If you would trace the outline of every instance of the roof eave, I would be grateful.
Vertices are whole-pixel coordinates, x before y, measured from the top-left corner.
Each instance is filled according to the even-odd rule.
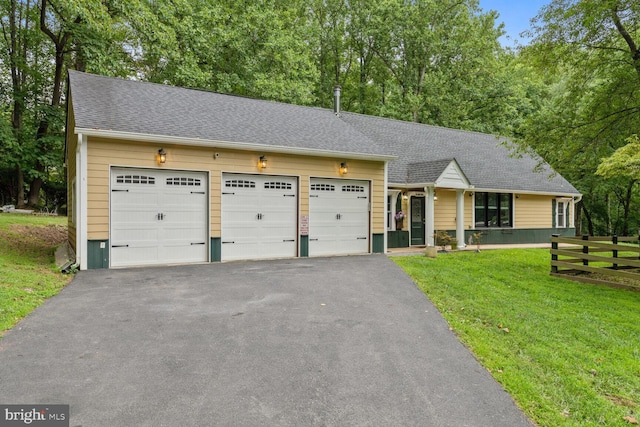
[[[558,191],[548,190],[541,191],[533,190],[502,189],[488,188],[474,188],[474,191],[479,192],[509,193],[520,194],[541,195],[545,195],[567,197],[572,197],[581,196],[581,193],[577,192]]]
[[[345,159],[360,160],[381,161],[385,162],[395,160],[398,156],[347,152],[297,147],[290,147],[241,142],[236,142],[164,135],[107,130],[91,128],[82,128],[76,127],[74,131],[76,134],[113,139],[125,139],[135,141],[194,146],[214,148],[223,148],[246,151],[258,151],[266,153],[282,153],[326,157],[341,157]]]
[[[573,192],[567,192],[546,190],[544,191],[506,189],[488,188],[476,188],[472,185],[465,189],[467,191],[482,192],[505,193],[540,195],[548,195],[556,197],[576,197],[581,196],[581,193]],[[436,182],[418,183],[420,182],[412,183],[399,183],[389,182],[388,187],[395,187],[405,189],[431,187],[445,189],[451,187],[437,187]]]

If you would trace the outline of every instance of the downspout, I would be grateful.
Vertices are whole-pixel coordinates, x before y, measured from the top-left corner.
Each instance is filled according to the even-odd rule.
[[[570,216],[571,220],[571,222],[570,226],[573,228],[577,227],[576,226],[576,204],[577,204],[583,199],[583,195],[581,193],[579,196],[573,199],[572,204],[572,215]]]

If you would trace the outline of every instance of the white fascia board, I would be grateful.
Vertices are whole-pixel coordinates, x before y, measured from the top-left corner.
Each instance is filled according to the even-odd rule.
[[[171,136],[151,134],[145,134],[129,132],[105,130],[100,129],[76,128],[75,133],[80,133],[86,136],[100,137],[112,139],[125,139],[135,141],[177,145],[194,146],[213,148],[222,148],[246,151],[257,151],[267,153],[280,153],[327,157],[338,157],[355,160],[387,161],[396,160],[398,156],[346,152],[296,147],[275,146],[253,143],[235,142]]]
[[[462,188],[446,186],[439,187],[436,182],[428,182],[424,183],[404,183],[400,184],[392,183],[387,184],[391,187],[398,187],[406,189],[417,188],[431,187],[435,188],[452,189],[475,190],[474,186],[471,185],[467,187]]]
[[[566,197],[570,198],[579,197],[581,198],[582,195],[578,193],[565,193],[561,192],[541,191],[522,190],[508,189],[482,188],[474,188],[474,191],[480,192],[503,193],[523,194],[532,195],[546,195],[556,197]]]

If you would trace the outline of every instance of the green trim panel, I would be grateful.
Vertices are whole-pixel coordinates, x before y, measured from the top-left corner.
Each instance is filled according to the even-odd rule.
[[[87,269],[102,269],[109,268],[109,240],[87,240]]]
[[[309,239],[308,235],[301,235],[300,238],[300,257],[308,257],[309,255]]]
[[[575,228],[558,228],[528,229],[494,228],[492,229],[485,229],[465,230],[465,244],[468,245],[470,236],[477,232],[482,233],[480,240],[480,244],[515,244],[538,243],[550,243],[551,235],[558,234],[561,236],[575,236]],[[454,237],[457,236],[455,230],[448,230],[449,234]]]
[[[211,237],[210,246],[210,261],[213,262],[221,262],[221,238],[219,237]]]
[[[384,253],[384,233],[374,233],[372,237],[372,252],[375,253]]]
[[[397,230],[393,231],[387,231],[388,240],[387,244],[389,248],[394,248],[409,247],[409,232],[401,230]]]

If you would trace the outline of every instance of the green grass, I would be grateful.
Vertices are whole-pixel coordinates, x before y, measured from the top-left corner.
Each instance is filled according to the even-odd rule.
[[[435,259],[418,256],[393,258],[415,281],[437,307],[462,341],[513,397],[526,414],[540,426],[629,426],[634,419],[639,419],[640,403],[640,293],[636,292],[574,282],[549,276],[550,266],[550,252],[539,248],[441,254]]]
[[[71,276],[61,274],[55,267],[54,252],[56,247],[65,240],[67,217],[39,216],[0,213],[0,336],[47,299],[60,291],[70,280]]]

